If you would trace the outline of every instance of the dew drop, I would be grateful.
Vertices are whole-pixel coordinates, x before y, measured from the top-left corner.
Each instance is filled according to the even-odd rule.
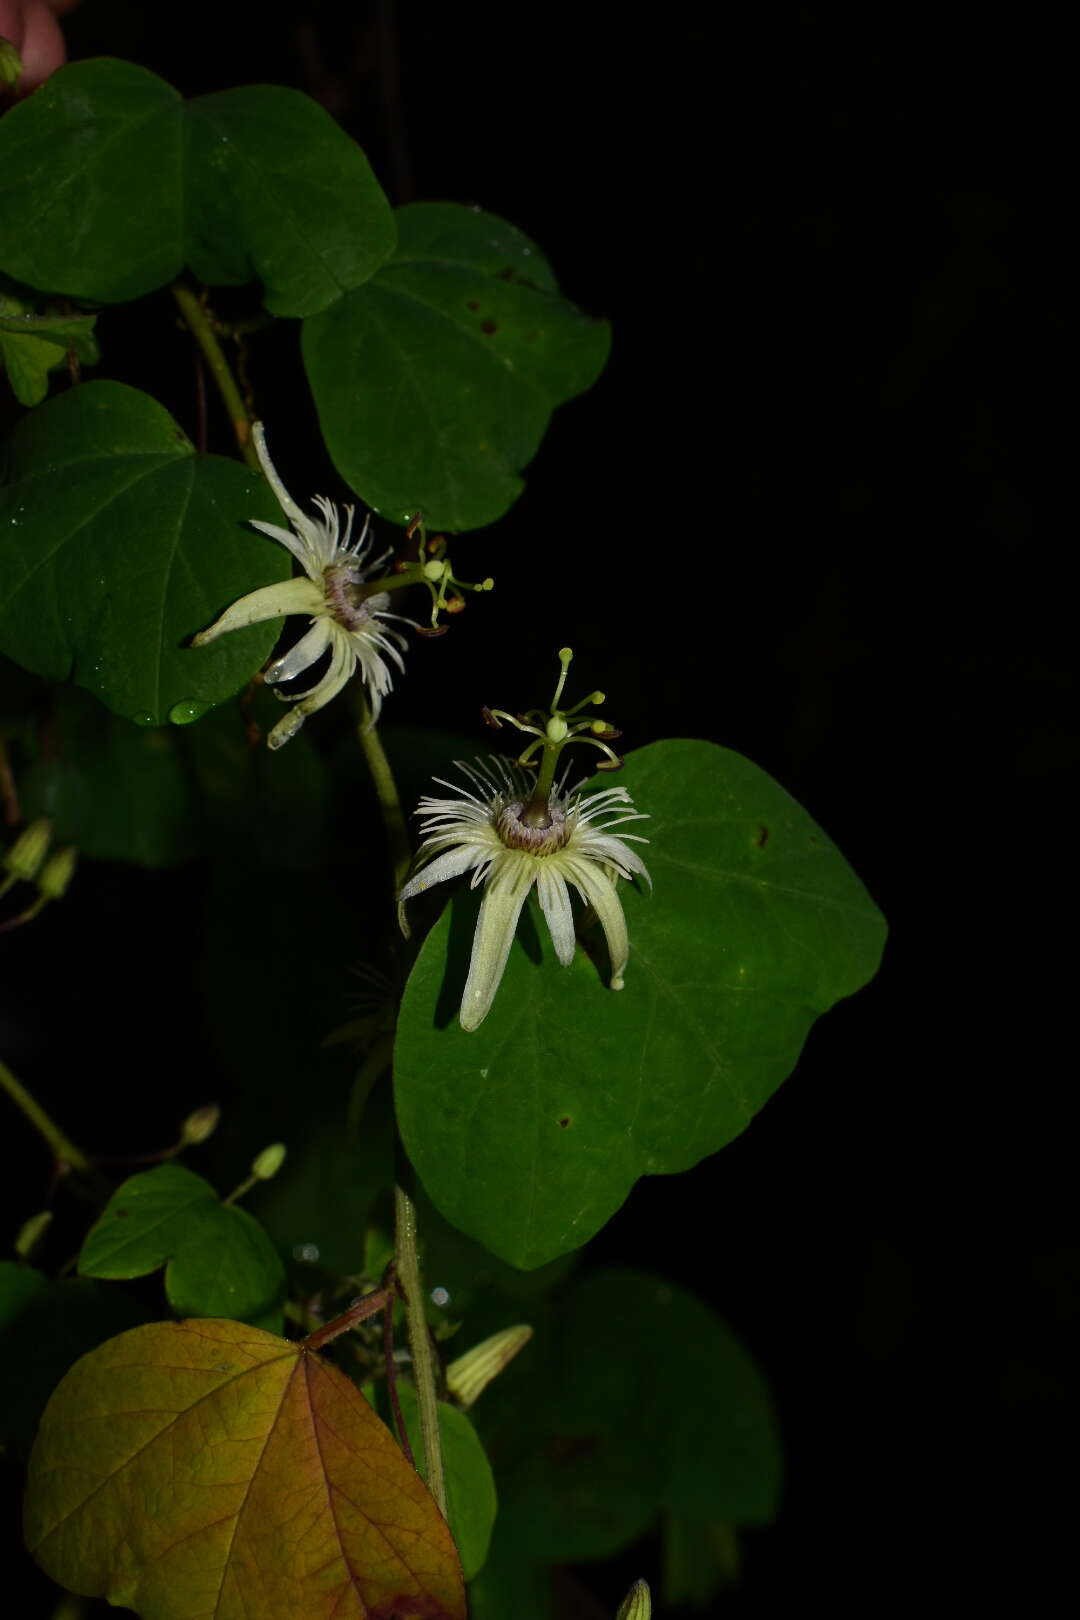
[[[178,725],[185,725],[197,720],[206,712],[208,705],[194,700],[182,700],[171,707],[168,716],[171,723]]]
[[[149,726],[153,724],[152,716],[144,711],[140,711],[131,716],[134,723],[141,726]]]
[[[431,1290],[430,1296],[433,1303],[439,1307],[444,1307],[448,1305],[451,1297],[449,1292],[445,1287],[437,1286]]]

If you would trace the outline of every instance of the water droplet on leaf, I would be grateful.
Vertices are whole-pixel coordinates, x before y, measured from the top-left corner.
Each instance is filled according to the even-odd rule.
[[[198,719],[206,712],[208,705],[194,700],[183,700],[170,707],[168,718],[173,724],[180,725],[188,724]]]
[[[149,726],[153,723],[151,714],[141,711],[135,714],[131,717],[134,723],[141,726]]]

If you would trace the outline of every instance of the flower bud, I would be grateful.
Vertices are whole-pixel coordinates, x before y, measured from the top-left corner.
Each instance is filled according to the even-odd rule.
[[[58,900],[63,896],[73,876],[77,861],[77,850],[72,846],[67,846],[49,857],[37,878],[37,885],[42,896],[49,900]]]
[[[0,90],[14,89],[22,73],[22,61],[13,44],[0,35]]]
[[[652,1610],[650,1590],[645,1579],[639,1579],[628,1593],[617,1613],[616,1620],[651,1620]]]
[[[220,1120],[221,1110],[217,1104],[210,1104],[195,1110],[186,1118],[181,1128],[181,1141],[184,1146],[199,1145],[207,1140],[215,1131]]]
[[[466,1409],[472,1406],[486,1387],[533,1336],[532,1326],[521,1324],[500,1331],[480,1343],[450,1364],[446,1369],[447,1387],[459,1404]]]
[[[253,1162],[251,1167],[252,1175],[259,1180],[270,1180],[279,1172],[285,1159],[287,1150],[283,1143],[275,1143],[263,1149]]]
[[[20,1259],[29,1260],[44,1236],[53,1219],[53,1211],[45,1210],[28,1219],[20,1229],[15,1241],[14,1249]]]
[[[21,833],[12,847],[4,856],[3,865],[12,876],[26,882],[33,881],[47,853],[51,836],[52,824],[48,819],[37,819]]]

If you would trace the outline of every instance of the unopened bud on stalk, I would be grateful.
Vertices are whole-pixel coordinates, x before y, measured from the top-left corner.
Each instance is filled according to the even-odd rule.
[[[280,1170],[284,1162],[287,1150],[283,1143],[275,1143],[263,1149],[253,1162],[251,1168],[252,1174],[256,1179],[266,1181],[272,1179]]]
[[[617,1613],[616,1620],[651,1620],[652,1611],[650,1590],[645,1580],[641,1579],[636,1582],[627,1595]]]
[[[40,1243],[53,1219],[53,1211],[45,1210],[31,1217],[22,1225],[16,1238],[14,1248],[18,1257],[23,1260],[29,1260]]]
[[[51,838],[52,824],[48,819],[37,819],[21,833],[12,847],[4,857],[3,866],[12,877],[27,882],[33,881],[46,856]]]
[[[497,1376],[532,1337],[533,1329],[528,1325],[520,1324],[505,1329],[487,1338],[450,1364],[446,1370],[447,1388],[461,1406],[466,1409],[472,1406],[489,1383]]]
[[[37,886],[42,896],[49,900],[58,900],[63,896],[73,876],[77,862],[77,850],[72,846],[67,846],[49,857],[37,878]]]
[[[181,1141],[184,1146],[200,1145],[214,1133],[220,1121],[221,1111],[219,1105],[211,1104],[196,1109],[186,1118],[181,1128]]]

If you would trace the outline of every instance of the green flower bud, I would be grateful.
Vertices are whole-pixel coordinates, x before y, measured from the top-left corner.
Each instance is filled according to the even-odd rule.
[[[77,861],[77,850],[72,846],[67,846],[49,857],[37,879],[38,888],[43,897],[50,900],[60,899],[65,892],[74,873]]]
[[[533,1336],[532,1326],[522,1324],[507,1328],[491,1336],[451,1363],[446,1370],[447,1388],[463,1408],[471,1407],[486,1387]]]
[[[13,44],[4,37],[0,35],[0,90],[14,89],[22,73],[22,61]]]
[[[253,1162],[251,1168],[253,1176],[259,1180],[270,1180],[279,1172],[285,1159],[287,1150],[283,1143],[275,1143],[263,1149]]]
[[[220,1120],[221,1112],[219,1105],[211,1104],[202,1107],[192,1112],[185,1120],[181,1128],[181,1141],[186,1146],[198,1145],[206,1141],[215,1131]]]
[[[23,831],[4,858],[3,865],[12,876],[26,882],[33,881],[47,853],[51,837],[52,825],[48,819],[38,819]]]
[[[44,1236],[53,1219],[53,1211],[45,1210],[28,1219],[20,1229],[15,1241],[15,1252],[21,1260],[29,1260]]]
[[[616,1620],[651,1620],[652,1610],[650,1591],[645,1579],[637,1581],[628,1593],[617,1613]]]

